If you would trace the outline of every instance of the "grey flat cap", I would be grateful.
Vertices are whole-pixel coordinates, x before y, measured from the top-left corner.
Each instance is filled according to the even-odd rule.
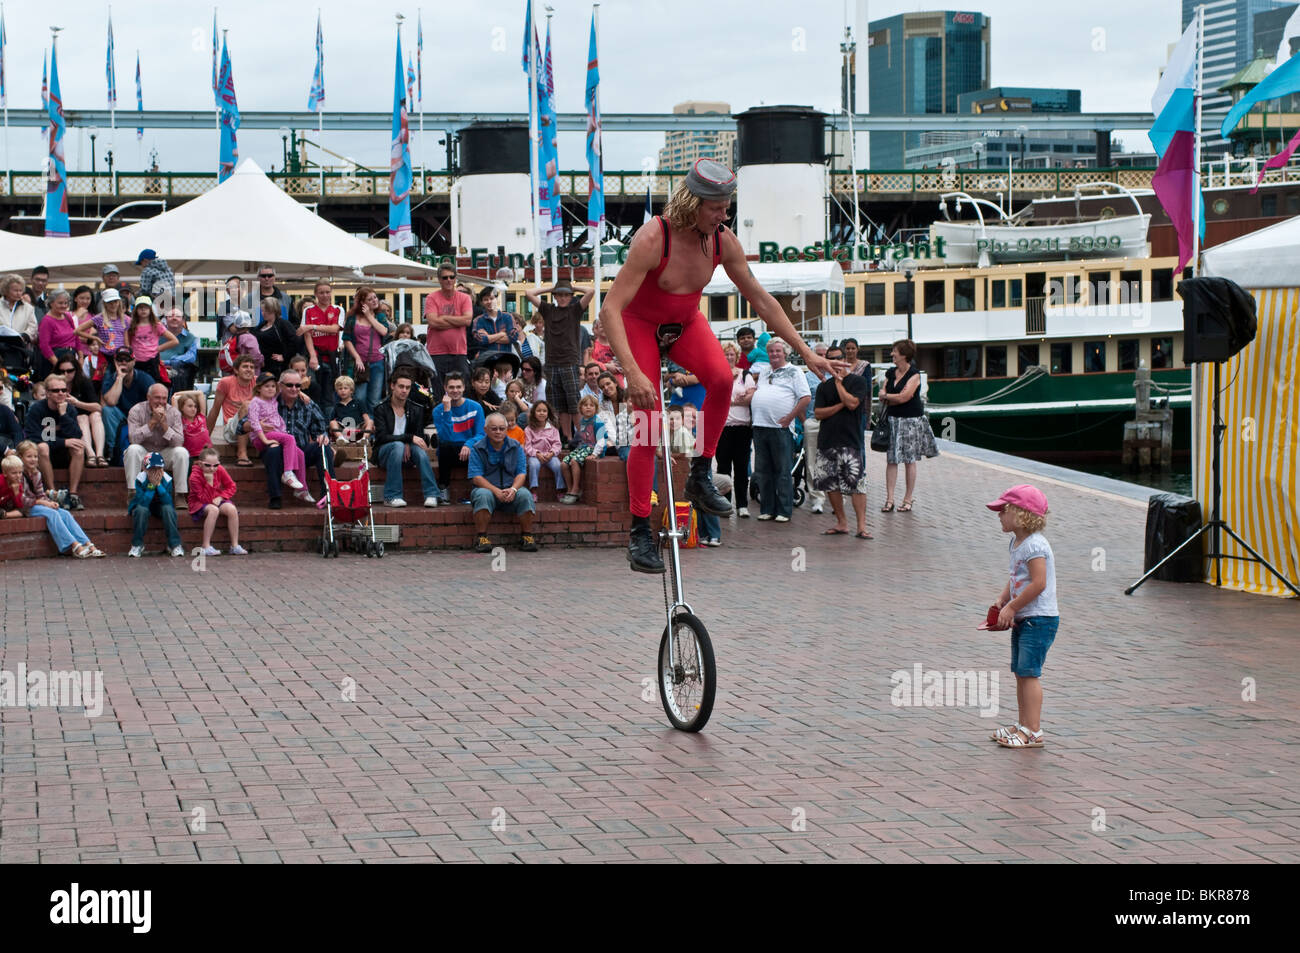
[[[736,174],[723,164],[711,159],[698,159],[685,178],[684,184],[691,193],[705,200],[718,200],[729,199],[736,191]]]

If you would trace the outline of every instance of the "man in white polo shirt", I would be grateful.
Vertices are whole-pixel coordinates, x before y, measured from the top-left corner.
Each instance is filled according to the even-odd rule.
[[[765,521],[789,522],[793,507],[793,486],[791,475],[793,460],[793,422],[801,417],[811,400],[811,393],[804,373],[787,361],[786,345],[781,339],[773,337],[767,344],[768,364],[754,365],[758,374],[757,389],[751,402],[755,456],[754,480],[758,483],[761,497],[761,512],[757,519]]]

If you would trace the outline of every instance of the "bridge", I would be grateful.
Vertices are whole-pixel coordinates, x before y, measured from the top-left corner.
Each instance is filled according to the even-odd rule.
[[[1084,182],[1111,181],[1131,189],[1149,189],[1154,168],[1097,168],[1021,169],[993,168],[989,169],[921,170],[859,170],[856,185],[864,202],[883,197],[891,200],[930,199],[949,191],[962,191],[987,197],[1012,188],[1017,196],[1065,195]],[[202,194],[217,186],[217,172],[67,172],[67,190],[70,198],[122,201],[137,199],[164,199],[171,205]],[[387,169],[304,173],[268,173],[269,177],[292,196],[312,201],[365,203],[388,195],[389,175]],[[664,200],[687,170],[645,171],[605,170],[604,179],[607,198],[643,202],[648,188],[653,201]],[[45,194],[45,175],[39,171],[14,171],[7,184],[0,175],[0,201],[23,206],[28,199],[39,203]],[[448,171],[429,171],[422,174],[416,169],[412,203],[422,200],[448,200],[453,177]],[[588,172],[584,170],[559,173],[560,195],[585,202]],[[831,189],[837,196],[850,197],[854,186],[849,170],[831,170]]]

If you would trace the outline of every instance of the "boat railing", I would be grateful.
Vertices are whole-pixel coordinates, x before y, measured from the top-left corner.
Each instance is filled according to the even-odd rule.
[[[1026,326],[1026,335],[1041,335],[1046,333],[1046,296],[1037,296],[1024,298]]]

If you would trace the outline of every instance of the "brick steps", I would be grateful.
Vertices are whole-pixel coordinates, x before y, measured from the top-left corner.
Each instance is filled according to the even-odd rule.
[[[534,532],[541,546],[624,547],[630,526],[624,465],[616,458],[605,458],[584,469],[583,501],[575,505],[556,504],[549,472],[542,473]],[[227,467],[240,488],[235,500],[240,512],[240,543],[251,551],[315,552],[326,521],[324,511],[295,500],[286,490],[281,511],[266,507],[265,471],[259,463],[251,468]],[[389,550],[463,550],[473,543],[472,509],[459,503],[433,509],[422,508],[418,473],[404,472],[405,508],[390,508],[376,502],[373,511],[376,524],[401,526],[399,543],[385,547]],[[123,468],[98,468],[85,470],[79,492],[87,508],[73,515],[98,548],[112,555],[125,554],[130,548],[131,522],[126,513],[127,493]],[[0,561],[58,555],[41,518],[0,520]],[[517,546],[519,534],[518,521],[511,514],[494,514],[488,532],[495,545]],[[177,522],[187,552],[201,544],[202,526],[193,522],[186,508],[177,507]],[[166,550],[162,528],[154,519],[144,542],[149,553]],[[454,475],[449,493],[454,501],[469,497],[469,485],[462,475]],[[223,551],[230,543],[223,517],[215,531],[212,544]],[[372,487],[382,485],[383,470],[372,470]],[[56,471],[56,486],[66,486],[66,471]]]

